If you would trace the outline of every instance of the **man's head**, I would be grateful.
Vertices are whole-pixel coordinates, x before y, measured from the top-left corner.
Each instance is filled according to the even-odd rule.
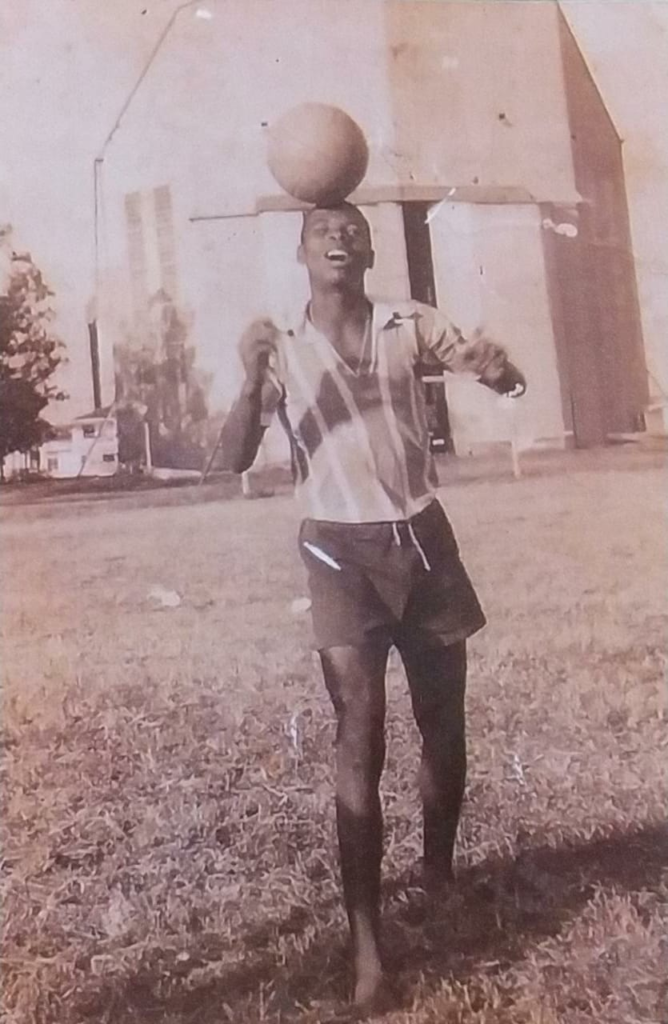
[[[364,276],[374,263],[374,255],[369,224],[358,208],[346,202],[329,207],[315,207],[304,214],[300,243],[297,254],[299,260],[307,269],[311,282],[334,288],[363,288]]]

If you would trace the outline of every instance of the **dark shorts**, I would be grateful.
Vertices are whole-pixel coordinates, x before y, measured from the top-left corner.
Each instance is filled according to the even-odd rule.
[[[422,633],[426,642],[432,638],[444,644],[452,644],[471,636],[485,625],[485,618],[473,587],[460,558],[456,539],[442,506],[436,500],[411,520],[397,523],[344,524],[307,519],[302,523],[299,534],[300,553],[308,571],[316,649],[362,644],[373,631],[386,630],[390,642],[399,635]]]

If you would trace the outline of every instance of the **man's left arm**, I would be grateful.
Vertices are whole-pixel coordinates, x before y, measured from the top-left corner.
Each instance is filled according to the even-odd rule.
[[[416,332],[420,357],[429,362],[436,362],[449,372],[470,374],[477,377],[478,381],[499,394],[518,397],[526,392],[526,381],[522,373],[509,359],[505,349],[485,336],[479,329],[468,338],[440,311],[428,306],[419,306],[416,316]]]

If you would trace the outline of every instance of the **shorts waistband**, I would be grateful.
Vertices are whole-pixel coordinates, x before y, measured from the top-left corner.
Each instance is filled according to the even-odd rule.
[[[321,528],[329,532],[354,533],[362,536],[366,531],[371,535],[378,535],[379,531],[393,531],[397,530],[406,535],[409,528],[422,521],[431,518],[435,513],[439,515],[443,514],[443,507],[435,497],[425,508],[408,519],[355,522],[345,522],[308,518],[303,519],[303,524],[309,524],[317,528]]]
[[[427,507],[409,519],[403,520],[357,523],[344,523],[310,519],[305,519],[302,524],[301,534],[308,533],[325,541],[328,537],[334,541],[338,538],[351,543],[360,542],[376,542],[384,544],[389,543],[401,548],[411,546],[418,554],[425,570],[430,571],[431,567],[418,532],[432,520],[437,521],[445,518],[445,513],[439,501],[435,498]]]

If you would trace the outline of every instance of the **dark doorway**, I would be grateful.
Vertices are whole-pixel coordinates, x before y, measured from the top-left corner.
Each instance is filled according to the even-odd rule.
[[[403,202],[402,208],[410,289],[412,299],[434,306],[437,302],[430,234],[427,216],[431,202]],[[432,377],[431,381],[425,384],[425,393],[431,447],[434,452],[454,452],[444,386],[433,381],[435,368],[424,365],[420,370],[421,377]]]
[[[430,234],[427,217],[431,204],[426,202],[404,202],[402,207],[411,297],[415,300],[436,306],[436,295]]]

